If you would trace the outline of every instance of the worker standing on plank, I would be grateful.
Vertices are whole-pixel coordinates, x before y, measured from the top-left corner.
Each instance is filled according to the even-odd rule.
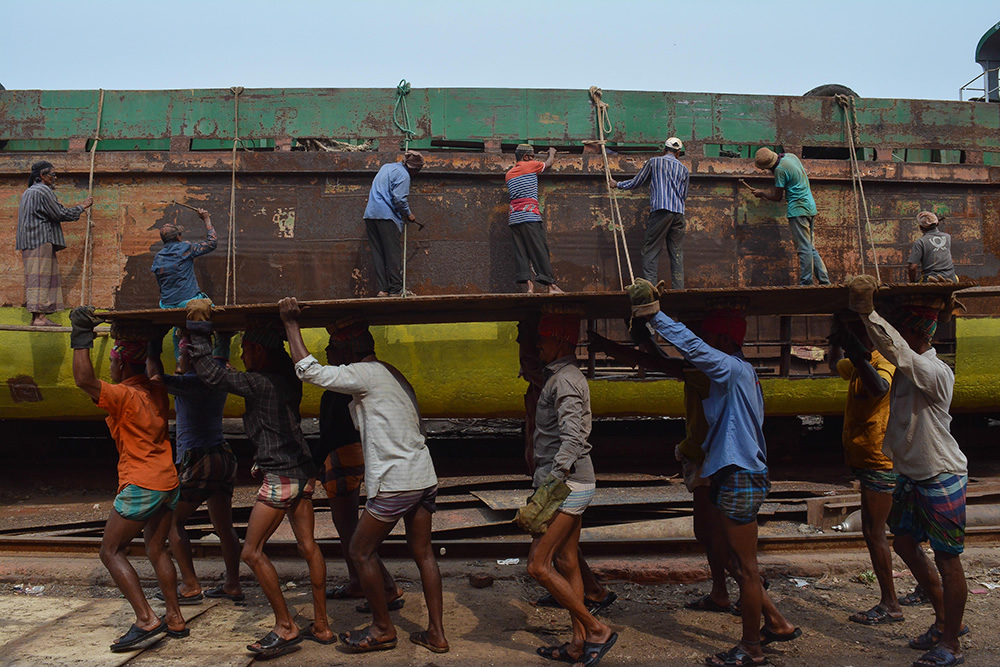
[[[686,360],[707,376],[710,382],[709,394],[703,405],[709,428],[702,446],[706,456],[700,474],[711,479],[710,497],[721,516],[722,532],[734,563],[732,570],[739,584],[741,596],[742,639],[733,649],[707,657],[706,663],[717,666],[763,664],[762,644],[795,640],[802,631],[789,623],[777,609],[764,589],[757,561],[757,515],[769,489],[766,449],[762,428],[764,413],[763,399],[757,374],[741,353],[746,329],[745,309],[739,303],[717,304],[707,312],[701,326],[702,339],[695,335],[685,326],[659,311],[659,291],[650,283],[640,278],[628,288],[633,314],[632,327],[647,326],[676,348]]]
[[[174,638],[184,638],[190,634],[178,605],[176,573],[168,553],[166,543],[172,521],[172,512],[178,501],[178,478],[172,461],[168,428],[169,402],[163,385],[153,385],[146,374],[146,340],[116,340],[111,351],[109,368],[112,384],[96,378],[90,352],[95,338],[94,329],[101,321],[90,306],[79,306],[69,314],[73,329],[70,339],[73,352],[73,374],[76,385],[89,395],[96,405],[108,413],[106,421],[119,453],[118,470],[118,494],[104,529],[100,553],[101,560],[135,613],[136,622],[109,647],[112,652],[128,651],[163,632]],[[140,535],[144,536],[147,557],[152,565],[166,604],[166,616],[159,618],[146,600],[139,577],[126,556],[132,540]]]
[[[150,268],[155,277],[160,291],[159,308],[183,308],[191,299],[205,299],[209,298],[199,287],[194,271],[194,259],[217,249],[217,236],[208,211],[200,208],[195,210],[206,226],[206,240],[193,243],[184,240],[185,227],[169,222],[162,226],[159,233],[164,247],[157,252]]]
[[[408,202],[411,178],[423,168],[424,157],[416,150],[406,150],[402,161],[383,165],[376,174],[371,187],[364,216],[378,289],[377,297],[403,296],[402,263],[402,235],[404,223],[417,221]]]
[[[755,166],[761,170],[771,171],[775,178],[775,186],[766,190],[750,188],[755,197],[777,202],[787,199],[787,217],[799,261],[799,285],[812,285],[814,278],[819,285],[828,285],[830,282],[825,265],[814,245],[814,221],[817,211],[807,174],[799,158],[790,153],[777,153],[763,146],[755,154]]]
[[[923,234],[913,243],[908,260],[908,275],[910,282],[921,282],[938,281],[957,282],[957,276],[954,267],[951,250],[951,236],[938,229],[939,221],[937,215],[929,211],[923,211],[917,214],[917,223]]]
[[[547,241],[545,225],[541,218],[538,197],[538,175],[553,165],[556,153],[555,148],[550,147],[545,162],[535,159],[534,148],[529,144],[519,144],[515,150],[515,166],[506,173],[505,178],[510,200],[509,211],[509,224],[514,245],[515,281],[526,286],[528,293],[534,292],[536,282],[550,293],[561,293],[561,289],[556,286]]]
[[[896,369],[892,386],[884,449],[891,454],[897,479],[888,523],[894,535],[893,546],[931,601],[936,616],[933,624],[921,635],[908,641],[910,648],[927,651],[914,665],[956,665],[963,661],[959,637],[970,632],[963,619],[968,590],[960,556],[964,549],[968,461],[950,431],[950,409],[955,383],[954,373],[937,355],[931,343],[940,316],[951,317],[954,305],[935,298],[899,306],[894,327],[874,310],[873,296],[879,285],[873,276],[861,275],[849,281],[850,296],[849,307],[860,315],[874,346]],[[934,570],[920,545],[929,539],[938,571]]]
[[[253,571],[274,613],[275,621],[271,631],[246,648],[269,659],[285,652],[305,639],[331,645],[336,640],[327,620],[325,588],[326,569],[324,558],[314,538],[314,513],[312,495],[318,471],[301,431],[299,409],[303,389],[284,346],[283,330],[264,326],[248,328],[243,334],[241,357],[248,371],[242,372],[222,367],[212,357],[211,303],[197,298],[187,304],[187,328],[191,341],[191,358],[199,378],[208,385],[244,397],[246,408],[243,419],[246,435],[255,447],[254,473],[263,477],[248,523],[241,558]],[[282,594],[276,570],[263,547],[287,514],[299,551],[307,563],[315,618],[311,626],[299,629]]]
[[[841,359],[837,365],[838,374],[849,383],[842,438],[846,462],[860,482],[862,530],[880,590],[880,603],[866,611],[860,611],[850,616],[849,621],[867,625],[902,622],[904,618],[895,590],[892,571],[892,555],[885,532],[896,481],[892,460],[882,451],[890,408],[890,393],[895,367],[874,348],[863,324],[851,313],[836,318],[837,326],[831,341],[843,349],[847,358]]]
[[[93,198],[88,196],[81,204],[70,208],[62,207],[54,192],[56,186],[57,174],[52,164],[46,161],[33,163],[28,181],[29,186],[22,195],[19,204],[16,237],[16,250],[21,251],[24,264],[26,299],[26,308],[32,315],[31,326],[60,326],[46,316],[63,309],[61,282],[56,252],[66,248],[61,222],[78,220],[86,209],[92,206]]]
[[[366,325],[355,324],[342,328],[338,335],[344,343],[343,366],[323,366],[309,352],[302,338],[298,320],[301,312],[295,299],[290,297],[279,301],[279,312],[284,323],[297,375],[302,380],[326,389],[352,395],[351,412],[362,438],[366,465],[365,486],[368,499],[350,544],[350,553],[373,616],[372,623],[365,629],[340,634],[346,652],[359,653],[392,649],[397,645],[396,629],[390,617],[383,570],[376,551],[400,520],[404,521],[407,543],[419,571],[428,613],[428,629],[409,634],[409,641],[435,653],[446,653],[450,648],[443,628],[443,599],[441,577],[431,541],[431,520],[436,508],[438,481],[423,430],[418,403],[413,388],[398,369],[376,358],[374,340]]]
[[[620,182],[610,179],[610,186],[628,191],[650,182],[650,212],[647,220],[645,240],[642,249],[642,269],[645,280],[657,285],[659,257],[665,242],[671,262],[671,289],[684,289],[683,242],[685,231],[685,203],[688,191],[690,177],[688,168],[677,159],[683,152],[683,143],[676,137],[669,137],[664,144],[665,155],[651,158],[634,178]]]

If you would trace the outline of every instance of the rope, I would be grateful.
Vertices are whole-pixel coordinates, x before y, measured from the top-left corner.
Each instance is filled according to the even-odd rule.
[[[81,273],[81,282],[80,305],[88,304],[91,295],[92,273],[92,238],[91,229],[93,225],[92,218],[93,205],[86,210],[87,219],[85,240]],[[90,164],[88,188],[88,197],[93,197],[93,189],[96,153],[97,146],[100,139],[100,132],[102,120],[104,97],[105,90],[100,89],[99,96],[97,118],[97,123],[91,148]]]
[[[596,118],[605,174],[605,183],[611,205],[612,217],[612,228],[615,245],[615,253],[621,289],[625,288],[620,256],[622,250],[625,255],[630,282],[634,282],[634,276],[631,262],[625,238],[625,234],[615,190],[611,189],[610,182],[611,176],[606,147],[605,132],[612,133],[613,127],[608,112],[608,104],[602,101],[603,90],[596,86],[591,86],[588,93],[595,104]],[[621,252],[619,248],[618,233],[621,233]]]
[[[408,150],[408,144],[414,138],[416,134],[412,128],[407,109],[406,98],[410,92],[411,84],[402,78],[396,88],[396,100],[393,112],[393,120],[394,124],[403,134],[403,140],[401,143],[403,150]]]
[[[237,282],[236,267],[236,183],[237,161],[237,149],[241,141],[239,134],[239,98],[244,90],[240,85],[230,89],[234,96],[234,135],[232,153],[231,191],[228,232],[227,249],[226,282],[225,305],[230,305],[230,290],[232,294],[232,304],[236,305],[237,301],[236,286]]]
[[[845,133],[848,139],[850,157],[852,181],[852,187],[855,203],[861,261],[861,271],[865,273],[865,253],[863,235],[861,227],[861,211],[864,211],[865,225],[869,242],[872,252],[876,278],[881,282],[877,251],[875,245],[857,156],[856,143],[859,139],[856,135],[858,125],[854,96],[839,94],[834,97],[844,113]]]

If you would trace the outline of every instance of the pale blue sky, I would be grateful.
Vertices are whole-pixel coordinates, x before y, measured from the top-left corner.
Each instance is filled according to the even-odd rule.
[[[912,1],[800,0],[796,2],[624,0],[507,0],[490,2],[442,0],[344,2],[297,0],[274,1],[146,0],[92,2],[56,0],[43,3],[2,1],[5,32],[0,40],[0,83],[10,89],[148,89],[244,87],[392,87],[403,77],[415,87],[475,87],[588,88],[799,95],[822,83],[844,83],[865,97],[957,99],[959,86],[983,71],[973,60],[976,42],[1000,17],[998,0]]]

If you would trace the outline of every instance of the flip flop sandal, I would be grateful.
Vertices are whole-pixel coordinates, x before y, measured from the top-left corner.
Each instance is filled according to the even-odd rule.
[[[534,606],[554,608],[562,608],[562,605],[550,594],[545,594],[536,600],[533,604]]]
[[[111,652],[122,652],[131,650],[137,645],[148,639],[166,631],[166,623],[162,620],[156,627],[148,630],[143,629],[134,624],[132,624],[129,630],[114,643],[110,647]]]
[[[234,602],[241,602],[245,600],[245,596],[243,593],[237,594],[230,594],[226,593],[221,586],[213,588],[204,591],[204,596],[207,598],[213,598],[228,599]]]
[[[904,618],[902,615],[898,616],[893,616],[887,609],[880,605],[879,604],[867,611],[859,611],[849,617],[849,621],[869,626],[873,626],[883,624],[904,622]]]
[[[756,660],[745,651],[739,644],[726,652],[720,652],[706,658],[705,663],[713,667],[742,667],[768,665],[769,663],[766,657]]]
[[[595,667],[613,646],[616,642],[618,638],[618,634],[613,632],[607,641],[603,643],[598,643],[584,642],[583,652],[580,658],[577,662],[581,663],[584,667]]]
[[[302,642],[303,639],[301,634],[293,638],[287,640],[282,638],[276,633],[272,631],[266,635],[255,643],[246,646],[247,650],[253,653],[265,655],[273,657],[276,653],[284,651]]]
[[[315,642],[324,645],[330,645],[337,642],[337,637],[335,633],[330,638],[325,640],[320,638],[314,634],[312,625],[300,631],[299,636],[302,640]]]
[[[926,653],[913,663],[913,667],[950,667],[964,663],[964,656],[955,656],[943,647],[937,646]]]
[[[195,605],[201,604],[205,598],[204,594],[200,592],[192,596],[183,596],[178,588],[177,594],[178,604],[182,606]],[[165,597],[162,591],[158,591],[154,596],[158,600],[165,601]]]
[[[168,637],[177,639],[189,637],[190,633],[190,629],[186,627],[180,630],[172,630],[168,628],[165,631]]]
[[[430,643],[428,633],[425,631],[411,633],[409,636],[409,641],[415,644],[433,652],[439,654],[447,653],[450,649],[450,646],[439,647]]]
[[[923,650],[928,651],[934,648],[940,643],[942,635],[942,631],[938,630],[936,625],[932,624],[926,632],[915,638],[909,640],[909,647],[916,650]],[[964,625],[957,635],[960,637],[969,633],[970,629],[968,625]]]
[[[727,613],[732,610],[732,605],[720,605],[712,600],[711,595],[706,595],[701,598],[684,603],[684,608],[690,610],[710,612]]]
[[[401,609],[405,604],[405,599],[401,596],[388,602],[387,605],[389,611],[395,611]],[[372,613],[371,607],[369,601],[365,600],[363,603],[356,606],[356,612],[368,614]]]
[[[607,608],[617,601],[618,597],[616,593],[609,591],[606,596],[600,600],[594,600],[584,599],[585,604],[590,614],[595,616],[599,613]]]
[[[360,599],[364,598],[364,595],[348,595],[349,585],[347,584],[341,584],[327,590],[325,598],[334,600],[353,599]]]
[[[919,586],[915,590],[898,599],[899,604],[903,606],[918,606],[930,602],[929,598]]]
[[[536,648],[536,653],[542,657],[550,660],[570,663],[575,664],[580,659],[575,659],[569,656],[567,649],[571,644],[567,642],[560,646],[542,647]]]
[[[350,633],[341,633],[340,638],[342,644],[340,648],[343,652],[350,653],[361,653],[394,649],[397,645],[397,638],[391,638],[393,639],[377,642],[371,634],[370,629],[366,629],[360,637],[356,640],[352,638]],[[367,639],[367,646],[359,645]]]
[[[775,642],[785,642],[792,641],[798,638],[802,635],[801,629],[797,627],[790,633],[784,634],[779,634],[766,627],[762,627],[760,633],[760,642],[762,646]]]

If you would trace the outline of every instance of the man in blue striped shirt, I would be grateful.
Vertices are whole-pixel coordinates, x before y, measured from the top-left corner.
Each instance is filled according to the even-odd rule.
[[[671,262],[671,289],[684,289],[683,252],[682,244],[685,228],[685,203],[689,182],[689,171],[677,158],[683,151],[683,145],[680,139],[671,136],[665,143],[665,155],[649,159],[636,177],[619,183],[611,179],[610,185],[619,189],[629,190],[650,182],[650,213],[647,220],[645,241],[642,250],[642,272],[646,280],[656,285],[659,259],[665,240]]]

